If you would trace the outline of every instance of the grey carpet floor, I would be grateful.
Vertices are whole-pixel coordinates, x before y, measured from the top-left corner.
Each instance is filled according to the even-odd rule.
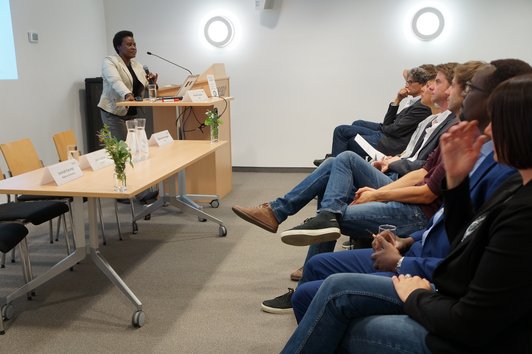
[[[195,216],[183,214],[170,207],[157,211],[149,221],[138,221],[139,233],[133,236],[128,219],[128,206],[121,205],[121,219],[125,240],[118,241],[111,201],[103,201],[108,245],[100,248],[103,255],[143,303],[146,319],[145,325],[137,330],[131,326],[131,317],[135,308],[107,279],[90,260],[84,260],[72,271],[67,271],[37,289],[37,295],[31,302],[22,297],[14,301],[15,317],[5,323],[7,334],[0,337],[0,352],[5,353],[279,353],[297,324],[292,315],[272,315],[260,311],[260,301],[280,295],[297,284],[289,280],[289,274],[303,264],[307,248],[284,245],[279,237],[243,221],[231,212],[231,205],[253,206],[285,193],[306,175],[298,173],[266,173],[238,172],[233,175],[233,192],[223,199],[219,208],[204,208],[208,212],[224,221],[228,230],[227,237],[218,237],[218,226],[212,222],[200,223]],[[60,259],[65,251],[63,242],[48,244],[47,226],[30,226],[30,252],[35,275],[40,274]],[[23,284],[19,263],[8,263],[6,269],[0,269],[0,297]],[[314,214],[316,205],[314,200],[298,214],[282,224],[280,230],[292,227]]]

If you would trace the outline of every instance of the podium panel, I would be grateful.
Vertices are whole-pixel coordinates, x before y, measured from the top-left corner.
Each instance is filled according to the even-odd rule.
[[[139,102],[124,102],[123,105],[140,106],[151,106],[153,110],[153,132],[168,130],[174,139],[179,139],[177,132],[181,129],[184,133],[183,140],[210,140],[210,127],[202,125],[206,118],[206,111],[216,108],[221,115],[223,124],[219,126],[219,139],[229,142],[211,155],[186,168],[186,189],[189,194],[205,194],[216,195],[222,198],[232,191],[231,129],[230,98],[224,99],[212,97],[209,102],[194,103],[190,102],[151,102],[147,101]],[[210,74],[214,75],[220,96],[230,97],[229,78],[225,76],[225,71],[222,64],[215,64],[201,74],[192,89],[204,89],[208,96],[210,96],[206,75]],[[158,96],[174,96],[179,91],[179,86],[159,87]]]

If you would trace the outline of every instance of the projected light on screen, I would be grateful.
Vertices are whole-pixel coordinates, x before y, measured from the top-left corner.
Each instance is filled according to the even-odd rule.
[[[0,56],[0,80],[14,80],[18,79],[14,41],[13,34],[9,0],[0,0],[0,53],[2,53]]]

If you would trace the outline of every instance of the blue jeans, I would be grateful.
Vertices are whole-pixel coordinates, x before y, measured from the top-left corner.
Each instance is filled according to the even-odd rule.
[[[390,278],[364,274],[336,274],[327,278],[313,300],[306,314],[287,343],[281,353],[289,354],[302,353],[332,353],[336,351],[353,353],[430,353],[425,344],[426,329],[409,317],[404,315],[402,302],[397,295]]]
[[[392,182],[392,179],[379,171],[355,153],[349,151],[341,154],[337,157],[327,159],[315,170],[284,196],[272,201],[270,205],[279,223],[283,222],[287,217],[295,214],[316,196],[318,197],[319,210],[325,207],[327,211],[332,211],[336,213],[342,213],[342,206],[346,207],[353,199],[356,190],[360,187],[368,186],[374,188],[379,188]]]
[[[332,156],[336,156],[345,151],[352,151],[363,157],[368,156],[366,152],[354,141],[354,137],[359,134],[365,138],[371,146],[376,147],[381,139],[383,134],[379,123],[357,120],[351,125],[341,125],[336,127],[333,134],[332,152],[331,152]]]
[[[307,260],[304,266],[302,277],[292,298],[292,303],[294,314],[298,323],[301,321],[316,294],[324,280],[330,275],[340,273],[352,273],[373,274],[391,277],[396,273],[390,272],[376,272],[371,257],[373,250],[372,248],[351,250],[339,252],[333,252],[317,254]]]
[[[370,233],[377,233],[379,225],[386,224],[397,225],[397,235],[408,235],[425,227],[428,220],[419,205],[397,202],[372,202],[354,205],[349,204],[353,199],[355,191],[360,187],[368,186],[374,188],[379,188],[392,182],[391,178],[377,170],[355,153],[347,151],[334,158],[331,167],[330,177],[318,207],[318,212],[327,211],[340,215],[339,223],[342,234],[357,238],[370,237]],[[305,263],[315,254],[333,251],[337,242],[333,241],[310,246]]]
[[[415,231],[423,228],[427,224],[427,219],[418,205],[395,202],[373,202],[357,205],[348,205],[353,200],[356,189],[366,186],[373,188],[379,188],[392,182],[393,180],[372,166],[358,155],[350,151],[346,151],[334,158],[328,158],[315,170],[283,197],[278,198],[270,203],[273,212],[278,222],[282,223],[287,217],[295,214],[316,196],[318,197],[318,211],[329,211],[341,216],[339,221],[341,232],[345,235],[356,237],[369,237],[369,231],[376,232],[380,224],[392,224],[397,226],[397,235],[408,235]],[[313,245],[309,249],[307,260],[315,254],[333,251],[336,241]]]

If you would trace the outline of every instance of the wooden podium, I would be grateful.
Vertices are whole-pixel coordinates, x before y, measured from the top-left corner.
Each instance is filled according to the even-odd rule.
[[[223,122],[219,127],[219,139],[229,142],[222,147],[193,165],[186,168],[186,189],[188,194],[216,195],[222,198],[232,190],[231,128],[230,111],[230,96],[229,81],[223,64],[214,64],[198,77],[192,89],[204,89],[205,93],[211,97],[207,81],[207,75],[214,75],[219,94],[225,98],[212,97],[206,102],[173,102],[127,101],[118,103],[117,105],[130,106],[151,106],[153,110],[153,126],[154,132],[168,130],[174,139],[178,139],[178,130],[184,131],[184,140],[210,140],[210,128],[202,125],[206,117],[206,111],[217,107]],[[158,96],[175,96],[179,90],[180,86],[159,87]]]

